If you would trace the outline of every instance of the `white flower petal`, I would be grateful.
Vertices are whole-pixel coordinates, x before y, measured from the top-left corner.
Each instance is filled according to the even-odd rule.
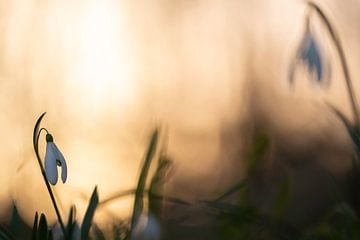
[[[65,159],[63,155],[54,142],[54,149],[56,149],[56,159],[60,161],[62,170],[61,177],[63,183],[65,183],[67,178],[67,165]]]
[[[49,182],[53,185],[55,185],[57,182],[58,175],[57,171],[57,167],[56,158],[54,152],[53,144],[52,142],[48,142],[46,146],[45,163],[45,170],[46,176]]]

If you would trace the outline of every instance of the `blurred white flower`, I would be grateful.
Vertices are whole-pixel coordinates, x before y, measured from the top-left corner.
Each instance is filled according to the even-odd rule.
[[[63,155],[59,150],[53,141],[53,138],[51,134],[47,134],[46,136],[47,146],[46,144],[45,164],[45,168],[46,176],[49,182],[53,185],[57,184],[58,176],[58,171],[57,167],[60,166],[62,170],[61,175],[62,182],[65,183],[67,176],[67,165],[65,159]]]
[[[154,215],[150,214],[142,214],[135,228],[134,235],[131,239],[142,240],[157,240],[161,239],[161,228],[158,220]]]
[[[325,48],[324,47],[316,36],[315,32],[311,29],[309,21],[307,19],[305,31],[302,38],[297,50],[295,57],[291,63],[289,71],[289,81],[292,85],[294,82],[296,71],[301,67],[305,67],[305,70],[311,74],[312,79],[317,80],[317,83],[327,86],[327,84],[330,79],[330,64],[326,56]]]

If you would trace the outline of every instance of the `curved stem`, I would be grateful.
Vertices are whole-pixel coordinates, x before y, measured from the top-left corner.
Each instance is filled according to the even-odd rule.
[[[64,236],[66,236],[65,233],[66,235],[65,227],[61,217],[60,212],[58,207],[53,193],[50,185],[47,179],[46,174],[38,149],[38,141],[42,130],[46,131],[48,133],[47,129],[43,128],[42,127],[39,131],[38,129],[42,118],[45,114],[46,113],[43,113],[37,122],[34,129],[34,133],[33,137],[34,141],[34,148],[36,155],[37,160],[45,183],[51,199],[53,205],[59,222],[61,228]]]
[[[321,9],[316,3],[309,1],[307,1],[307,3],[310,7],[314,9],[322,21],[325,25],[329,33],[339,55],[340,60],[344,75],[346,85],[352,110],[354,116],[355,126],[358,127],[360,123],[359,111],[358,110],[357,103],[355,95],[353,88],[351,79],[348,66],[343,48],[340,39],[332,26],[330,22],[324,13]]]

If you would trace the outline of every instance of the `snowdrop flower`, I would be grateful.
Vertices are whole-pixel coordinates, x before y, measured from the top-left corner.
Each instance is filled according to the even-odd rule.
[[[317,81],[317,83],[324,84],[325,87],[330,76],[330,66],[328,60],[325,55],[324,48],[320,43],[313,32],[310,26],[309,19],[307,19],[306,28],[296,54],[295,58],[291,64],[290,68],[289,77],[289,82],[292,84],[294,81],[295,73],[299,66],[305,66],[307,71],[309,71],[312,75]]]
[[[45,168],[46,176],[49,182],[53,185],[57,184],[58,176],[58,171],[57,167],[60,166],[62,171],[61,174],[61,178],[63,183],[65,183],[67,176],[67,167],[66,162],[64,157],[57,147],[53,141],[53,138],[51,134],[47,133],[46,135],[46,139],[47,145],[46,144],[45,164]]]
[[[137,240],[157,240],[161,239],[161,230],[159,222],[157,218],[152,214],[142,214],[139,219],[134,231],[134,236],[131,237],[132,240],[136,239]]]

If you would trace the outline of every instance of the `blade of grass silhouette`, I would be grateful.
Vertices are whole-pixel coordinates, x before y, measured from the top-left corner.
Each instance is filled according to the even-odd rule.
[[[10,226],[10,230],[11,232],[15,232],[17,231],[20,219],[20,217],[17,209],[15,204],[13,204],[11,219]]]
[[[186,205],[190,206],[191,204],[188,202],[184,200],[174,197],[165,196],[160,194],[152,193],[151,196],[152,198],[157,199],[163,201],[170,202],[175,204]]]
[[[48,227],[46,218],[44,214],[42,213],[40,217],[40,219],[38,229],[37,239],[40,240],[48,240]]]
[[[32,231],[32,238],[30,239],[35,240],[37,239],[38,220],[38,213],[36,212],[35,214],[33,226]]]
[[[42,120],[46,113],[45,111],[44,113],[42,113],[40,117],[38,119],[36,123],[34,128],[33,139],[33,144],[36,149],[38,148],[38,144],[40,131],[40,125]],[[37,152],[36,152],[37,154],[39,153]]]
[[[99,201],[98,207],[101,207],[112,201],[119,200],[117,199],[132,195],[136,193],[136,189],[128,189],[130,190],[126,190],[115,193],[101,201],[100,203]]]
[[[54,196],[53,192],[49,183],[47,179],[44,167],[39,153],[38,146],[39,138],[41,133],[42,127],[40,130],[40,125],[42,120],[46,113],[45,111],[38,119],[35,125],[33,135],[33,145],[37,160],[45,183],[52,202],[54,208],[59,222],[61,228],[64,236],[66,235],[65,227],[61,217],[61,215]]]
[[[73,206],[71,206],[68,218],[68,221],[66,227],[66,234],[65,239],[71,239],[75,226],[76,214],[76,208],[73,204]]]
[[[99,202],[99,199],[97,191],[97,187],[95,187],[95,188],[90,199],[88,207],[85,214],[84,218],[82,222],[81,231],[81,240],[88,240],[89,238],[89,233],[92,222],[95,212],[96,209]]]
[[[146,181],[147,177],[154,154],[155,155],[158,138],[158,131],[159,130],[155,129],[151,136],[151,138],[148,149],[146,153],[145,158],[140,174],[136,190],[135,195],[133,210],[131,221],[130,230],[130,240],[133,236],[135,227],[138,221],[143,210],[143,200],[145,189]]]
[[[242,181],[236,184],[220,196],[216,199],[213,201],[220,201],[224,199],[241,190],[247,185],[247,181],[245,180],[243,181]]]
[[[136,189],[132,189],[123,191],[117,193],[103,200],[98,204],[98,208],[105,207],[103,206],[111,202],[119,199],[124,197],[132,195],[136,193]],[[178,198],[166,196],[160,194],[152,193],[153,197],[156,198],[162,199],[165,201],[181,204],[188,205],[190,205],[190,203]],[[149,190],[144,190],[144,194],[149,193]]]

